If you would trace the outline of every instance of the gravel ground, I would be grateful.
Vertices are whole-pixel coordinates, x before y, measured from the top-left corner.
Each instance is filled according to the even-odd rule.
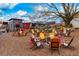
[[[52,51],[48,48],[50,47],[46,47],[42,49],[33,50],[31,49],[30,48],[28,41],[30,34],[29,34],[25,37],[14,37],[13,38],[12,33],[2,33],[4,34],[0,34],[0,55],[3,56],[59,56],[59,55],[58,51]],[[75,47],[74,48],[74,49],[61,48],[60,51],[60,56],[79,56],[79,44],[78,46],[79,42],[79,29],[76,29],[72,34],[71,32],[71,36],[75,36],[75,37],[72,43],[71,42],[71,46]],[[64,39],[66,42],[67,44],[69,42],[71,37],[66,38],[68,37],[64,37]]]

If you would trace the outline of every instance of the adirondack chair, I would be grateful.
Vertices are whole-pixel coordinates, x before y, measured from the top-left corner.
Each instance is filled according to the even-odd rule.
[[[32,48],[34,49],[43,48],[43,46],[40,41],[36,41],[34,37],[33,39],[31,36],[31,41],[33,45]]]
[[[68,37],[69,37],[71,33],[70,29],[69,32],[68,30],[65,36]]]
[[[36,45],[37,47],[35,40],[34,42],[34,38],[30,37],[30,42],[32,43],[29,43],[33,46],[30,48],[36,48]]]
[[[69,35],[75,30],[73,29],[69,29],[71,30],[67,30],[67,32],[65,36],[67,37],[71,36]]]
[[[58,38],[55,38],[51,40],[50,45],[51,50],[57,50],[60,55],[60,43]]]
[[[64,48],[68,48],[72,49],[75,48],[71,46],[72,41],[73,43],[74,37],[75,36],[73,36],[68,44],[64,45],[63,43],[62,47]]]

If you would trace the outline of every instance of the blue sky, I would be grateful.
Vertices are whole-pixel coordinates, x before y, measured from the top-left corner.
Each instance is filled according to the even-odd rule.
[[[25,11],[29,13],[33,13],[35,11],[35,7],[39,5],[41,5],[43,7],[48,7],[46,3],[42,4],[44,3],[15,3],[16,5],[14,7],[10,8],[10,4],[12,7],[12,4],[10,3],[5,4],[7,3],[1,3],[0,6],[0,11],[1,9],[4,13],[5,14],[15,13],[16,12],[20,10]],[[14,3],[13,4],[14,6]],[[38,6],[38,8],[39,8],[39,7]]]
[[[7,7],[5,7],[1,9],[4,13],[5,14],[15,13],[16,12],[20,10],[27,11],[29,13],[33,12],[33,8],[35,5],[34,4],[24,3],[18,3],[20,4],[16,4],[16,6],[15,6],[11,9],[10,9]],[[4,5],[3,4],[3,6],[4,6]]]
[[[0,19],[5,20],[9,20],[11,18],[16,17],[14,18],[18,17],[22,18],[19,16],[25,16],[29,14],[31,14],[31,15],[36,13],[37,12],[38,13],[41,9],[41,11],[46,10],[50,10],[50,7],[45,3],[0,3]],[[61,4],[56,4],[59,6]],[[60,10],[60,7],[59,8]]]

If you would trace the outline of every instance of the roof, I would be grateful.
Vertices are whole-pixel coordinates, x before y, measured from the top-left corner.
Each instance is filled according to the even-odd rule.
[[[14,20],[21,20],[23,19],[12,18],[10,19],[9,20],[9,21]]]
[[[47,22],[47,24],[55,24],[55,22]]]

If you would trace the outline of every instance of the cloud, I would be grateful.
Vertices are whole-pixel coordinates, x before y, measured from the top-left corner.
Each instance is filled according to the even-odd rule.
[[[38,11],[42,11],[43,9],[43,7],[39,5],[40,6],[37,6],[34,8]]]
[[[60,12],[64,12],[64,10],[62,6],[60,8]]]
[[[0,3],[0,8],[3,9],[10,8],[10,9],[16,6],[18,3]]]
[[[10,9],[15,7],[15,6],[19,4],[17,3],[9,3],[9,7]]]
[[[0,3],[0,8],[8,8],[9,4],[10,3]]]
[[[0,17],[0,20],[3,20],[4,18],[5,17]]]
[[[40,5],[39,5],[35,7],[35,10],[38,11],[48,11],[48,7],[44,7]]]
[[[47,11],[48,11],[48,7],[45,7],[44,10]]]
[[[0,20],[5,21],[7,21],[13,16],[9,15],[2,15],[1,17],[0,15]]]
[[[26,16],[27,12],[22,10],[21,10],[17,11],[17,12],[5,15],[2,15],[0,18],[1,19],[5,21],[6,21],[12,18],[16,18],[24,19],[26,18],[20,16]]]
[[[20,16],[26,15],[28,13],[25,11],[20,10],[16,12],[18,13],[17,14]]]
[[[28,17],[20,17],[21,20],[22,18],[24,23],[27,22],[31,22],[30,18]]]

